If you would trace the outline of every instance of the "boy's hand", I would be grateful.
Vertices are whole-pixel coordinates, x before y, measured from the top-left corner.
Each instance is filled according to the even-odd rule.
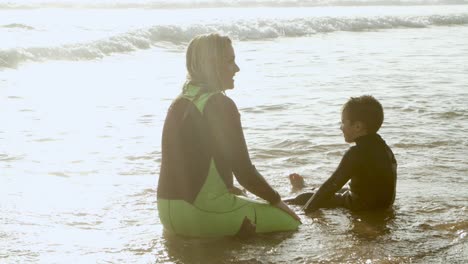
[[[305,186],[304,182],[304,178],[300,175],[296,173],[293,173],[289,175],[289,179],[292,186],[296,189],[301,189]]]

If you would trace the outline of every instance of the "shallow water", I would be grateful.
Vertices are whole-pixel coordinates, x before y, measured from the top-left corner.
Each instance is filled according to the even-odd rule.
[[[292,172],[304,174],[309,187],[316,187],[330,175],[349,146],[345,144],[339,130],[340,106],[351,96],[372,94],[383,103],[386,118],[380,133],[394,151],[399,164],[399,175],[394,210],[385,213],[357,214],[342,210],[322,210],[309,216],[301,215],[304,223],[298,232],[258,236],[249,240],[227,239],[208,240],[179,238],[164,234],[156,209],[156,187],[160,161],[161,129],[169,103],[179,93],[184,77],[184,41],[157,42],[148,48],[118,51],[99,57],[55,60],[37,52],[34,58],[16,61],[15,69],[5,65],[0,70],[0,218],[0,262],[11,263],[39,262],[44,263],[78,262],[121,263],[366,263],[463,263],[467,261],[468,195],[467,133],[468,27],[463,25],[431,25],[424,27],[373,28],[359,31],[335,31],[286,37],[281,36],[234,41],[240,72],[236,77],[236,89],[226,93],[238,103],[253,163],[284,198],[294,195],[285,176]],[[444,17],[467,8],[442,7]],[[91,33],[103,39],[116,32],[99,34],[94,28]],[[402,12],[415,12],[413,7],[399,7]],[[396,12],[380,7],[385,12]]]

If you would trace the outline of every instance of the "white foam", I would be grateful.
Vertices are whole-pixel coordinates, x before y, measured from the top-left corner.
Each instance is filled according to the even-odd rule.
[[[83,60],[100,58],[117,53],[124,53],[144,49],[148,49],[156,45],[161,46],[165,43],[174,44],[184,44],[196,35],[213,32],[221,32],[241,41],[274,39],[281,37],[298,37],[327,32],[344,31],[368,31],[399,28],[424,28],[430,26],[439,26],[462,25],[468,24],[468,14],[455,14],[453,15],[401,16],[337,17],[315,17],[288,19],[281,20],[273,19],[242,20],[209,24],[167,25],[157,25],[144,29],[140,29],[86,43],[69,44],[60,46],[16,48],[5,50],[0,50],[0,67],[14,67],[25,61],[62,60]]]

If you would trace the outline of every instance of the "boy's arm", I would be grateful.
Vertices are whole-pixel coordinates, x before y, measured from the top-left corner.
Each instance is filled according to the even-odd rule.
[[[350,148],[345,154],[342,159],[339,165],[333,174],[325,181],[314,195],[308,201],[303,208],[307,214],[308,213],[314,211],[323,206],[324,203],[329,199],[349,181],[351,177],[352,173],[352,167],[356,164],[357,160],[356,149]]]

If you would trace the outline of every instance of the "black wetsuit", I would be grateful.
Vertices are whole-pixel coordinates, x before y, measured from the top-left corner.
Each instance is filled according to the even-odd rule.
[[[213,158],[218,171],[227,188],[233,187],[233,174],[235,175],[239,183],[249,191],[273,204],[277,203],[280,199],[279,195],[265,180],[252,164],[248,152],[241,124],[239,112],[234,102],[228,97],[220,93],[209,98],[202,115],[192,102],[182,97],[175,100],[169,109],[163,129],[162,142],[162,161],[157,193],[158,198],[173,200],[184,200],[189,203],[193,203],[206,180],[211,159]]]
[[[369,134],[356,139],[356,145],[350,148],[343,157],[338,167],[331,177],[325,181],[315,194],[310,192],[308,195],[310,197],[304,207],[305,212],[311,212],[323,207],[344,207],[353,210],[372,210],[388,208],[393,204],[395,198],[397,174],[397,164],[393,153],[382,138],[377,134]],[[339,190],[351,179],[349,190]],[[307,195],[308,194],[302,194],[302,202]]]

